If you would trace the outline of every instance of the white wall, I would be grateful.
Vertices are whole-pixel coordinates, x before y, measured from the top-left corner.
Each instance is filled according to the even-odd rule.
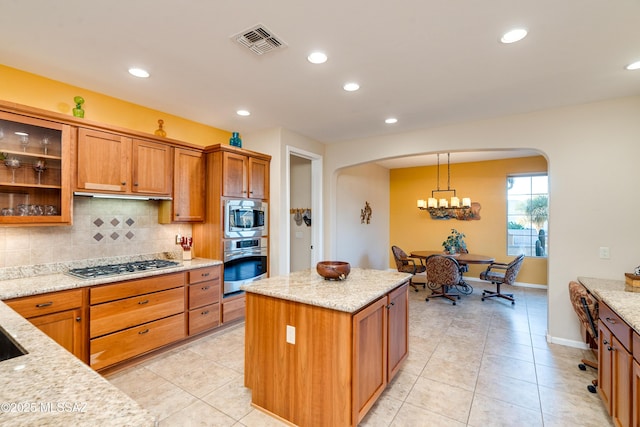
[[[295,156],[290,156],[290,205],[292,209],[309,209],[311,212],[312,223],[315,219],[311,205],[311,160]],[[294,215],[290,214],[290,271],[292,272],[307,269],[311,267],[311,227],[307,226],[302,219],[299,226],[294,219]]]
[[[637,213],[640,209],[640,198],[635,198],[640,180],[640,97],[631,97],[588,104],[399,134],[353,140],[327,146],[325,152],[324,184],[325,192],[325,255],[329,260],[339,254],[339,246],[343,244],[341,222],[346,220],[338,210],[340,200],[346,197],[339,182],[339,169],[380,159],[442,151],[459,151],[518,148],[539,150],[546,155],[549,163],[550,195],[550,226],[549,277],[549,334],[552,341],[580,341],[578,322],[569,302],[567,283],[578,276],[591,276],[624,280],[625,271],[631,271],[639,263],[637,243],[640,239],[640,229],[637,225]],[[388,252],[387,246],[373,245],[368,248],[370,258],[377,258]],[[599,260],[598,249],[602,245],[611,249],[611,260]]]
[[[335,260],[347,261],[354,267],[382,269],[388,269],[388,257],[390,248],[389,239],[389,170],[374,164],[366,164],[339,171],[336,184],[339,189],[335,203],[336,211],[336,249]],[[365,202],[369,202],[372,212],[370,223],[361,223],[361,211],[365,206]]]

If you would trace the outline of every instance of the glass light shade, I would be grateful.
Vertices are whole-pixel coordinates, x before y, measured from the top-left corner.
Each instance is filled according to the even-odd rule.
[[[437,203],[438,203],[436,199],[434,198],[429,198],[428,201],[428,207],[431,208],[437,208]]]
[[[452,208],[456,207],[460,207],[460,199],[457,197],[452,197],[451,200],[451,206]]]
[[[440,199],[439,202],[439,207],[442,208],[448,208],[448,201],[445,199]]]
[[[464,198],[463,197],[462,202],[463,207],[470,207],[471,205],[471,199],[469,198]]]

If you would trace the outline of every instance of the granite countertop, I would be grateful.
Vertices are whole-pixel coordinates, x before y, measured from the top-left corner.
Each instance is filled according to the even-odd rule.
[[[26,350],[28,354],[0,362],[0,425],[23,426],[58,426],[62,425],[89,426],[155,426],[157,420],[125,394],[6,305],[0,301],[0,326]],[[196,258],[190,261],[184,261],[178,266],[143,272],[91,279],[83,279],[68,275],[63,272],[69,269],[95,265],[151,259],[151,257],[120,257],[116,259],[94,260],[66,265],[42,265],[0,269],[0,293],[0,300],[128,280],[222,264],[221,261]]]
[[[586,277],[578,277],[578,281],[584,285],[599,300],[603,302],[608,306],[640,335],[640,289],[628,286],[624,280],[601,279]]]
[[[345,312],[354,313],[400,285],[410,278],[410,274],[393,271],[353,268],[345,280],[339,281],[325,280],[314,270],[310,269],[281,276],[271,277],[241,286],[244,291],[327,308]]]

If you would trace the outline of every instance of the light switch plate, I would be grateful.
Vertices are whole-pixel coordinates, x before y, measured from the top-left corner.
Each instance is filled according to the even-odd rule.
[[[599,257],[602,259],[610,259],[610,252],[609,247],[600,247],[599,250]]]
[[[295,344],[295,327],[290,325],[287,325],[286,328],[286,342],[290,344]]]

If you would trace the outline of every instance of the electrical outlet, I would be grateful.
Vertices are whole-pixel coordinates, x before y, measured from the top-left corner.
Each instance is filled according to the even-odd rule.
[[[290,325],[286,325],[286,342],[290,344],[295,344],[295,327]]]
[[[177,244],[181,244],[181,242],[182,236],[179,234],[176,235],[176,239],[175,243]]]
[[[609,247],[600,247],[599,250],[599,255],[600,259],[610,259],[610,251]]]

